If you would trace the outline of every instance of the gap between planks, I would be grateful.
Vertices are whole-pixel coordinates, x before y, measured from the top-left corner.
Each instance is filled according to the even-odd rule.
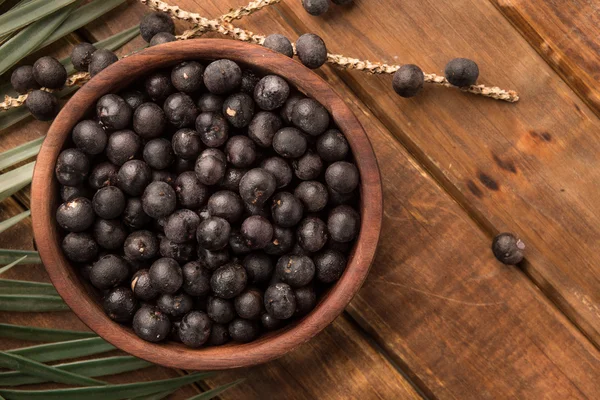
[[[391,119],[381,116],[379,110],[373,108],[368,102],[364,102],[355,88],[359,87],[351,71],[340,70],[330,66],[326,66],[347,88],[358,100],[365,109],[369,110],[371,117],[380,121],[389,136],[407,150],[413,162],[417,165],[462,209],[484,234],[490,238],[490,248],[493,237],[500,232],[490,220],[469,201],[465,195],[443,172],[427,155],[401,128],[395,127]],[[526,259],[517,267],[523,274],[543,295],[556,311],[565,317],[573,327],[583,335],[596,349],[600,350],[600,345],[589,334],[584,321],[580,322],[573,318],[577,313],[554,287],[548,284],[542,275],[535,273],[535,269],[529,268],[531,264]],[[272,6],[276,11],[295,33],[299,35],[310,30],[295,14],[294,12],[286,3],[282,2]],[[564,77],[553,68],[554,72],[564,81]],[[390,131],[397,131],[400,135],[393,135]],[[588,102],[584,100],[585,104],[590,108]],[[506,18],[504,14],[499,11],[504,18]],[[517,29],[512,23],[513,29]],[[580,98],[579,93],[575,91]]]

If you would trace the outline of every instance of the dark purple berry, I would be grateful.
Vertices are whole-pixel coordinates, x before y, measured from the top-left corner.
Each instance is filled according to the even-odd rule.
[[[245,240],[248,247],[252,249],[262,249],[270,243],[273,233],[273,228],[271,223],[265,218],[258,215],[254,215],[245,219],[241,226],[240,232]]]
[[[288,185],[292,181],[293,175],[292,169],[286,160],[280,157],[271,157],[262,161],[260,165],[261,169],[271,173],[275,177],[277,188],[282,188]]]
[[[33,65],[33,75],[38,84],[42,87],[50,89],[59,89],[63,87],[67,78],[67,72],[65,68],[56,58],[49,56],[43,56],[36,61]]]
[[[284,321],[273,317],[268,313],[266,312],[261,315],[261,323],[264,328],[269,331],[278,329],[279,328],[283,325]]]
[[[233,302],[233,301],[224,299],[219,297],[212,296],[208,298],[207,305],[207,313],[212,320],[217,323],[222,324],[226,324],[232,321],[236,316],[235,308]]]
[[[25,101],[25,106],[30,113],[38,120],[43,121],[49,121],[55,118],[60,110],[60,108],[57,97],[53,94],[42,90],[34,90],[30,92]]]
[[[254,141],[259,146],[265,148],[270,148],[272,145],[274,135],[283,126],[281,118],[274,113],[266,111],[261,111],[255,115],[248,127],[248,137]]]
[[[147,102],[138,106],[133,116],[133,128],[140,137],[147,139],[157,138],[163,134],[167,123],[167,120],[163,109],[153,102]]]
[[[193,93],[198,91],[203,88],[203,77],[204,69],[203,65],[195,61],[185,61],[173,67],[171,74],[171,80],[173,85],[178,91],[186,93]]]
[[[273,236],[271,242],[266,246],[264,250],[267,254],[280,256],[286,254],[291,251],[294,245],[295,239],[294,231],[289,228],[284,228],[274,224],[273,229]]]
[[[110,290],[105,296],[103,300],[103,308],[107,315],[114,321],[123,323],[131,321],[138,308],[138,304],[133,292],[129,289],[124,287],[120,287]]]
[[[153,37],[157,34],[161,32],[165,32],[173,34],[175,33],[175,27],[174,23],[169,15],[165,13],[161,12],[153,12],[148,14],[143,17],[140,23],[140,33],[142,37],[146,42],[150,42]]]
[[[288,83],[282,78],[276,75],[267,75],[260,80],[256,86],[253,94],[254,100],[259,107],[264,110],[270,111],[280,107],[283,105],[289,96],[290,90]]]
[[[175,190],[178,202],[181,207],[192,209],[198,209],[208,200],[208,190],[204,184],[203,185],[193,171],[186,171],[179,175],[175,181]]]
[[[515,265],[521,262],[524,257],[525,244],[512,233],[499,233],[494,239],[492,245],[492,250],[496,258],[501,262],[507,265]]]
[[[167,294],[172,294],[176,292],[181,288],[183,281],[182,269],[175,259],[163,257],[155,261],[149,269],[149,274],[152,286],[157,289],[160,293]]]
[[[100,124],[92,120],[85,120],[78,123],[73,129],[72,138],[77,148],[78,148],[87,154],[94,155],[102,153],[106,146],[108,139],[104,130]]]
[[[319,68],[321,66],[327,61],[327,49],[323,40],[318,36],[311,33],[301,35],[296,42],[296,49],[298,57],[302,63],[307,67],[313,69]]]
[[[153,299],[158,296],[159,292],[152,286],[148,270],[146,269],[141,269],[134,274],[131,283],[131,288],[135,296],[141,300],[148,301]]]
[[[297,158],[303,155],[306,151],[308,145],[307,140],[300,130],[292,127],[286,127],[277,131],[273,139],[273,148],[278,154],[285,158]]]
[[[183,293],[175,294],[164,293],[159,295],[156,301],[156,304],[160,310],[174,320],[178,319],[182,317],[189,312],[190,312],[193,306],[193,301],[192,297],[187,294]]]
[[[319,155],[311,151],[307,151],[303,156],[298,159],[294,160],[292,163],[295,175],[302,180],[312,180],[317,178],[321,173],[323,167],[323,163]]]
[[[152,173],[150,167],[145,162],[138,160],[131,160],[124,163],[119,170],[117,178],[119,188],[131,196],[140,196],[151,181],[152,179]]]
[[[130,130],[126,129],[114,132],[109,136],[106,148],[106,155],[110,162],[121,167],[126,162],[135,158],[141,149],[142,143],[140,137]]]
[[[250,342],[254,340],[259,336],[260,332],[260,328],[257,321],[243,319],[241,318],[237,318],[229,323],[228,329],[231,339],[237,342],[244,343]]]
[[[273,271],[273,264],[269,256],[261,252],[249,253],[244,259],[243,264],[246,270],[248,278],[248,282],[252,284],[259,284],[268,281]]]
[[[327,226],[322,220],[316,217],[307,217],[298,224],[297,233],[298,243],[306,250],[310,252],[315,252],[321,249],[327,242],[328,237]]]
[[[316,148],[319,155],[324,161],[331,162],[340,161],[345,159],[349,152],[349,146],[347,141],[343,134],[338,129],[330,129],[319,137],[316,143]]]
[[[144,160],[151,168],[159,170],[167,168],[171,165],[174,160],[174,154],[173,149],[169,140],[162,138],[149,140],[146,144],[143,151],[143,156]]]
[[[210,112],[216,112],[221,113],[224,100],[224,97],[211,93],[204,93],[198,98],[197,105],[201,113]]]
[[[11,84],[14,90],[20,94],[24,94],[33,89],[39,89],[41,86],[37,82],[33,74],[33,67],[30,65],[24,65],[19,67],[14,70],[11,76]]]
[[[311,282],[315,274],[315,266],[312,260],[306,256],[287,255],[279,258],[275,268],[275,272],[281,281],[288,284],[293,287],[301,287],[306,285]]]
[[[211,93],[220,95],[230,93],[240,87],[242,78],[242,72],[239,66],[235,62],[224,59],[211,62],[206,68],[204,72],[204,83],[206,87]]]
[[[124,254],[127,259],[135,261],[146,261],[154,259],[158,255],[159,245],[158,240],[155,234],[147,230],[140,230],[131,233],[126,239],[124,245]]]
[[[266,203],[266,202],[275,191],[277,184],[274,176],[270,173],[260,168],[254,168],[245,174],[240,181],[239,188],[240,195],[244,202],[253,205],[260,206]]]
[[[252,70],[246,69],[242,71],[242,77],[240,89],[241,92],[251,95],[254,93],[254,89],[256,85],[259,81],[260,77],[255,74]]]
[[[199,223],[196,233],[197,242],[199,246],[207,250],[213,251],[220,250],[226,247],[229,241],[229,237],[231,229],[230,225],[225,219],[218,217],[211,217]]]
[[[200,182],[206,185],[215,185],[224,177],[226,169],[226,157],[219,149],[210,148],[203,151],[197,159],[194,170]]]
[[[325,132],[329,125],[330,119],[328,111],[319,103],[313,99],[306,98],[298,101],[295,105],[292,112],[292,123],[298,128],[312,136],[317,136]]]
[[[59,226],[69,232],[81,232],[86,230],[93,224],[95,217],[91,201],[84,197],[79,197],[64,203],[59,206],[56,213],[56,219]]]
[[[151,182],[145,189],[142,196],[142,205],[145,212],[151,217],[156,219],[168,216],[176,209],[176,193],[172,187],[166,183],[162,182]]]
[[[94,212],[101,218],[106,219],[114,219],[121,215],[125,209],[126,205],[126,198],[123,192],[115,186],[108,186],[100,189],[95,193],[92,200]]]
[[[359,181],[359,172],[355,165],[351,163],[343,161],[339,161],[330,165],[325,172],[325,179],[329,187],[335,191],[342,194],[350,193],[351,192],[358,187]]]
[[[98,246],[91,234],[83,232],[79,233],[73,233],[66,234],[62,242],[62,248],[65,255],[71,261],[80,263],[89,262],[95,259],[98,253]]]
[[[109,254],[100,258],[93,266],[90,275],[90,280],[93,286],[102,290],[115,287],[121,284],[127,280],[129,272],[129,268],[126,261],[122,258],[113,254]]]
[[[118,61],[118,57],[115,53],[108,49],[100,49],[93,52],[88,66],[88,71],[91,77],[93,77],[100,72],[112,64]]]
[[[225,173],[223,178],[219,184],[220,188],[236,192],[239,190],[239,183],[244,175],[246,174],[247,170],[238,168],[228,168]]]
[[[143,228],[148,225],[151,221],[151,217],[148,216],[143,210],[141,199],[136,197],[129,197],[127,201],[125,208],[122,215],[123,222],[132,230],[138,230]]]
[[[341,252],[331,249],[326,249],[316,254],[313,259],[316,269],[316,278],[323,283],[331,283],[337,281],[342,275],[345,269],[347,262],[345,257]]]
[[[263,43],[263,46],[270,49],[278,52],[284,55],[289,57],[293,57],[294,53],[292,45],[290,41],[286,36],[279,34],[271,34],[266,37]]]
[[[212,274],[210,270],[204,267],[203,262],[195,261],[184,264],[182,268],[183,280],[183,291],[192,296],[205,296],[209,294],[211,290],[210,283],[210,279]]]
[[[315,181],[307,181],[299,183],[294,192],[295,197],[301,201],[308,212],[318,212],[325,208],[327,204],[329,196],[328,195],[327,188],[322,183]]]
[[[254,115],[254,102],[251,96],[245,93],[235,93],[226,98],[224,102],[222,111],[224,116],[231,125],[237,128],[247,127],[250,123]]]
[[[263,311],[263,298],[262,293],[255,289],[250,289],[243,292],[236,297],[235,296],[234,302],[235,310],[239,317],[246,319],[254,320],[259,319]]]
[[[329,4],[328,0],[302,0],[302,5],[305,10],[310,14],[314,16],[319,16],[325,13],[329,9]]]
[[[313,287],[309,285],[294,289],[294,293],[296,301],[296,307],[295,316],[302,316],[306,315],[313,310],[316,305],[317,301],[316,294]]]
[[[464,58],[456,58],[447,63],[445,70],[445,74],[446,78],[452,85],[460,87],[467,87],[475,84],[479,75],[479,69],[477,64],[472,60]]]
[[[210,270],[214,270],[230,261],[229,251],[225,250],[215,251],[211,251],[198,247],[198,257],[199,261],[203,262],[206,267]]]
[[[264,304],[268,313],[277,319],[282,320],[290,318],[294,315],[296,308],[296,300],[292,289],[287,283],[277,283],[268,287],[264,295]]]
[[[404,64],[394,74],[392,83],[394,91],[402,97],[408,98],[414,96],[419,93],[423,86],[424,82],[424,75],[422,70],[417,66],[413,64]]]
[[[226,299],[232,299],[243,291],[246,286],[247,280],[247,276],[246,271],[242,265],[235,263],[230,263],[216,269],[211,278],[211,288],[216,296]]]
[[[301,201],[292,194],[288,192],[280,192],[273,197],[271,210],[273,221],[278,225],[282,227],[292,227],[299,223],[303,216],[304,208]]]
[[[61,184],[69,186],[75,186],[81,184],[86,178],[90,168],[90,163],[88,158],[82,151],[75,149],[66,149],[59,154],[56,164],[55,172],[57,179]]]
[[[176,41],[178,39],[172,33],[166,32],[159,32],[153,36],[149,43],[150,47],[162,44]]]
[[[191,243],[176,243],[172,241],[165,237],[160,238],[160,255],[164,257],[171,258],[175,260],[180,263],[184,263],[196,258],[196,248],[195,244]]]
[[[213,323],[210,319],[207,314],[201,311],[191,311],[182,318],[178,331],[178,335],[182,342],[189,347],[196,348],[202,346],[209,340]]]
[[[247,168],[254,164],[256,158],[255,143],[246,136],[238,135],[239,136],[234,136],[229,139],[225,147],[225,153],[227,157],[227,161],[231,163],[234,166],[240,168]]]
[[[211,346],[217,346],[222,345],[228,342],[230,338],[227,325],[214,323],[213,322],[210,335],[206,345]]]
[[[152,306],[143,306],[138,310],[134,316],[132,325],[136,335],[145,340],[151,342],[159,342],[167,338],[171,330],[171,323],[168,317],[156,307]]]
[[[103,248],[109,250],[116,250],[121,249],[128,235],[127,229],[119,219],[105,220],[107,219],[97,219],[93,227],[93,235],[96,242]]]
[[[150,74],[146,79],[145,84],[145,88],[146,92],[151,99],[155,101],[160,101],[164,100],[173,93],[176,91],[172,84],[170,78],[169,74],[160,71]]]
[[[327,228],[332,239],[338,242],[348,242],[352,240],[357,236],[360,229],[360,215],[352,207],[345,205],[340,205],[333,209],[329,214],[327,225]]]
[[[192,126],[195,122],[196,118],[198,115],[198,110],[193,100],[187,94],[179,92],[171,95],[165,100],[163,107],[167,118],[171,124],[178,128]]]
[[[194,129],[184,128],[177,131],[172,138],[172,148],[176,156],[186,159],[196,159],[202,149],[202,145],[201,140],[198,134]]]
[[[184,243],[193,240],[195,237],[197,229],[200,223],[200,217],[193,211],[186,209],[179,209],[168,217],[164,229],[165,236],[170,240],[176,243]]]
[[[106,186],[117,185],[118,177],[119,167],[109,162],[103,162],[96,165],[92,170],[89,177],[88,182],[92,189],[97,190],[101,188]]]
[[[99,99],[96,104],[96,112],[100,123],[108,129],[115,130],[124,129],[129,126],[132,120],[133,112],[132,108],[127,104],[123,98],[115,94],[106,94]]]
[[[244,211],[244,207],[243,202],[240,196],[232,191],[223,190],[215,193],[208,199],[208,208],[210,215],[223,218],[230,223],[235,223],[240,219]]]
[[[95,46],[90,43],[82,42],[75,45],[71,53],[71,62],[76,70],[81,71],[85,71],[87,72],[92,58],[92,54],[97,50]]]

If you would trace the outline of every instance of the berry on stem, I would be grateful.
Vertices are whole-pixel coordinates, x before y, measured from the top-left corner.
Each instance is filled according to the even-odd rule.
[[[396,93],[403,97],[407,98],[415,96],[422,89],[424,82],[424,75],[422,70],[418,66],[411,64],[402,65],[395,73],[394,72],[392,85]]]
[[[452,85],[460,87],[467,87],[475,84],[479,75],[479,70],[477,64],[472,60],[464,58],[456,58],[447,63],[445,70],[445,76]]]

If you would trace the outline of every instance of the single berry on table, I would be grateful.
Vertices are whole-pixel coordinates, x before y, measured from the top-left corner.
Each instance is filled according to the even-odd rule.
[[[503,263],[507,265],[515,265],[521,262],[524,257],[525,244],[513,234],[505,232],[497,235],[494,239],[492,245],[492,250],[496,258]]]

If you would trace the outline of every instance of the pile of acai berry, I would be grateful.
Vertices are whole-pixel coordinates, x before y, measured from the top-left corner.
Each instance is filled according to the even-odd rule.
[[[100,97],[93,113],[73,127],[71,139],[56,161],[56,172],[62,203],[56,211],[56,222],[64,232],[62,247],[65,255],[103,296],[103,306],[108,316],[119,323],[131,324],[137,336],[148,341],[178,340],[191,347],[253,341],[264,331],[274,330],[311,312],[321,294],[342,275],[360,229],[359,200],[359,175],[346,138],[335,126],[325,106],[293,89],[283,78],[273,75],[260,76],[230,60],[184,61],[167,70],[156,70],[120,92]]]

